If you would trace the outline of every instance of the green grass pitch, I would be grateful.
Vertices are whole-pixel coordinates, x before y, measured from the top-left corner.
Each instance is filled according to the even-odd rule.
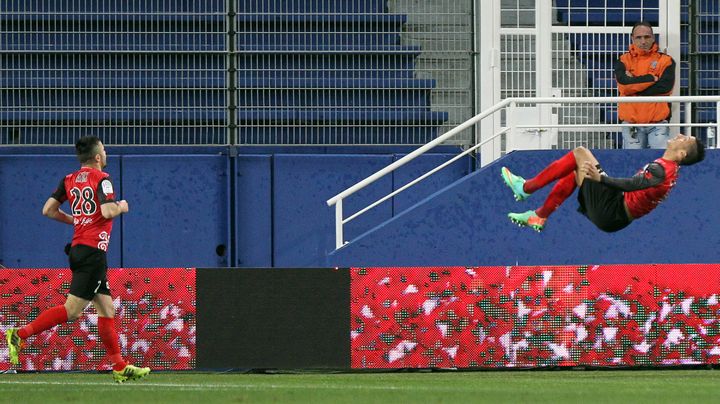
[[[0,374],[0,402],[31,403],[68,402],[113,403],[235,403],[277,402],[330,403],[348,402],[367,403],[428,403],[499,402],[522,403],[540,402],[555,403],[623,403],[714,402],[718,400],[718,389],[720,374],[717,370],[675,370],[639,371],[614,370],[610,371],[502,371],[444,372],[268,374],[208,373],[154,373],[142,380],[119,385],[113,383],[110,374],[77,373]]]

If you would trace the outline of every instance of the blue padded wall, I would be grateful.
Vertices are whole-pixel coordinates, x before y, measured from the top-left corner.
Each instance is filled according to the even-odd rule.
[[[187,266],[294,267],[324,265],[328,252],[334,250],[334,209],[324,204],[327,199],[392,162],[400,156],[391,152],[373,151],[366,154],[352,154],[353,148],[343,150],[346,154],[242,154],[234,158],[235,173],[229,177],[231,159],[226,153],[212,154],[208,150],[193,149],[187,155],[174,155],[175,149],[163,151],[142,149],[121,150],[112,148],[107,169],[114,181],[120,197],[129,200],[130,212],[115,221],[109,252],[109,264],[114,267]],[[10,267],[60,267],[68,264],[62,248],[72,237],[72,228],[41,217],[42,205],[62,177],[79,166],[70,149],[60,152],[39,148],[40,154],[14,155],[12,150],[0,150],[0,264]],[[346,238],[355,238],[460,177],[469,167],[468,159],[445,169],[346,226]],[[348,199],[345,208],[346,217],[448,159],[450,155],[427,154]],[[230,177],[234,180],[236,226],[232,229],[229,200],[231,188]],[[229,262],[230,252],[220,257],[215,252],[220,243],[234,250],[235,262]]]
[[[469,159],[460,159],[455,162],[400,193],[393,198],[393,213],[397,214],[407,209],[433,193],[468,174],[471,168]],[[393,172],[393,189],[396,190],[456,156],[456,154],[425,154],[404,165]],[[397,160],[405,155],[395,155],[393,159]]]
[[[207,267],[228,266],[227,253],[223,256],[217,256],[216,249],[219,244],[229,248],[229,170],[227,157],[218,155],[144,155],[123,157],[122,165],[123,175],[122,181],[123,195],[129,202],[130,212],[122,217],[124,225],[123,238],[123,267]]]
[[[714,209],[720,196],[720,189],[714,186],[720,176],[720,154],[715,150],[710,150],[705,162],[681,169],[679,182],[667,200],[647,216],[637,220],[624,230],[614,233],[603,233],[576,211],[578,205],[575,192],[550,218],[544,232],[540,234],[525,228],[519,228],[508,221],[506,214],[511,211],[520,212],[540,206],[549,192],[550,186],[535,194],[529,201],[517,203],[499,176],[500,167],[506,165],[520,175],[529,177],[566,152],[555,151],[514,152],[497,162],[466,177],[420,204],[356,239],[344,247],[329,255],[327,264],[334,266],[507,265],[650,263],[707,263],[720,261],[720,252],[716,247],[720,242],[720,210]],[[629,177],[645,164],[662,155],[658,150],[626,151],[596,151],[596,155],[607,172],[612,176]]]
[[[274,160],[273,175],[273,201],[275,208],[273,212],[274,256],[274,267],[297,267],[320,266],[324,264],[326,254],[334,249],[335,242],[334,235],[334,208],[326,205],[325,201],[392,162],[392,156],[386,155],[276,155]],[[374,184],[360,191],[345,201],[344,206],[345,218],[392,191],[392,176],[387,176]],[[384,203],[344,226],[348,237],[359,234],[390,218],[392,214],[392,207],[390,203]]]
[[[236,230],[236,267],[272,267],[272,174],[271,170],[272,156],[268,155],[238,155],[236,161],[236,201],[235,210],[237,223]]]
[[[72,240],[73,227],[42,217],[42,206],[54,191],[62,178],[69,173],[79,169],[80,165],[74,156],[23,155],[21,156],[0,156],[0,264],[9,267],[68,267],[67,257],[64,252],[64,246]],[[108,265],[113,266],[120,266],[122,244],[120,235],[122,225],[120,220],[115,220],[108,255]],[[107,170],[117,187],[120,183],[120,158],[109,156]],[[66,202],[60,208],[69,213],[69,208]]]

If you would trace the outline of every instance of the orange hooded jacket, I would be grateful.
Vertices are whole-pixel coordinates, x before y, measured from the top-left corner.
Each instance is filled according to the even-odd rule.
[[[668,55],[658,52],[658,46],[655,42],[649,51],[644,51],[631,44],[628,52],[622,55],[615,64],[614,72],[618,85],[618,89],[621,96],[651,96],[670,95],[674,86],[675,76],[675,61]],[[620,121],[626,121],[632,123],[654,123],[669,119],[671,111],[668,103],[618,103],[618,114]]]

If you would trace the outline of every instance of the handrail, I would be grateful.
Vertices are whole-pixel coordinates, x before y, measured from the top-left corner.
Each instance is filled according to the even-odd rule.
[[[510,130],[510,128],[505,128],[500,131],[491,137],[464,151],[456,156],[433,169],[391,193],[369,205],[365,208],[352,215],[347,218],[343,219],[342,224],[346,223],[350,221],[383,202],[398,194],[404,190],[410,187],[445,167],[451,164],[466,155],[472,152]]]
[[[326,201],[327,205],[336,207],[336,248],[341,247],[345,242],[343,236],[343,225],[420,181],[506,132],[512,128],[540,128],[583,127],[591,128],[606,127],[645,126],[681,126],[685,127],[710,126],[716,126],[716,133],[720,133],[720,123],[710,124],[695,124],[691,122],[679,124],[672,123],[662,124],[594,124],[580,125],[576,124],[562,125],[516,125],[506,128],[472,147],[445,163],[373,203],[347,218],[343,219],[342,203],[344,199],[414,159],[508,105],[529,104],[567,104],[590,103],[611,103],[684,102],[690,104],[696,102],[705,102],[716,103],[716,110],[720,121],[720,96],[655,96],[651,97],[552,97],[514,98],[505,99],[467,120],[458,126],[429,142],[403,157],[383,168],[336,195]]]
[[[457,127],[436,138],[403,157],[380,170],[326,201],[327,205],[331,206],[350,195],[358,191],[376,180],[400,167],[416,157],[422,154],[466,129],[492,113],[510,103],[510,100],[504,100],[499,103],[464,122]]]

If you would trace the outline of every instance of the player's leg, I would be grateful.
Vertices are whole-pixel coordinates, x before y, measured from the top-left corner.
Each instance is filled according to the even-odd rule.
[[[113,370],[119,371],[125,367],[126,363],[122,357],[115,325],[114,314],[114,308],[112,298],[106,294],[97,294],[94,298],[92,302],[98,314],[98,333],[110,360],[113,364]]]
[[[122,356],[114,320],[115,311],[112,299],[107,288],[107,281],[102,282],[105,286],[99,290],[92,302],[98,313],[98,331],[100,338],[113,365],[113,378],[116,382],[121,383],[130,380],[135,380],[147,376],[150,372],[150,368],[140,368],[127,363]]]
[[[638,134],[640,127],[622,127],[623,149],[639,149],[643,148],[642,140],[640,135]],[[624,125],[630,122],[623,121]]]
[[[576,147],[573,151],[576,163],[576,183],[579,188],[584,180],[584,175],[579,172],[581,167],[587,162],[598,168],[598,170],[602,173],[603,171],[598,161],[592,153],[587,148],[583,147]]]
[[[575,190],[577,182],[581,182],[576,169],[587,161],[593,162],[594,166],[598,164],[596,159],[589,150],[583,147],[578,147],[552,163],[533,179],[525,182],[525,190],[539,188],[558,178],[557,182],[543,204],[540,208],[522,213],[513,213],[507,214],[511,221],[521,226],[528,226],[537,231],[543,231],[547,219]],[[558,177],[561,173],[565,176]]]
[[[34,320],[22,328],[11,328],[6,331],[6,339],[8,346],[10,360],[11,364],[19,364],[19,354],[25,344],[25,339],[54,327],[55,326],[78,318],[86,306],[88,305],[89,301],[69,294],[63,305],[58,305],[44,311]]]
[[[537,215],[542,218],[547,218],[575,191],[576,185],[576,173],[573,172],[558,180],[542,206],[536,210]]]
[[[566,176],[575,171],[577,166],[574,151],[570,151],[562,157],[552,162],[533,178],[526,180],[519,176],[513,174],[506,167],[502,167],[501,172],[502,177],[505,182],[511,189],[515,195],[517,201],[525,199],[531,194],[552,182]]]

